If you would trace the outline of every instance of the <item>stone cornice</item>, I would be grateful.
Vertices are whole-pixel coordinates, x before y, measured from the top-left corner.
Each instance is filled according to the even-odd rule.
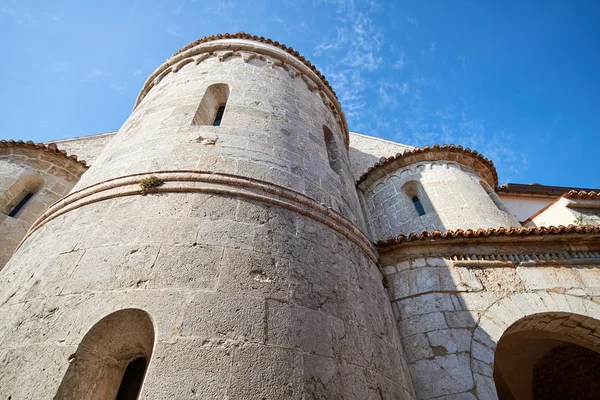
[[[357,182],[358,187],[363,191],[371,186],[380,179],[400,169],[415,163],[431,161],[452,161],[464,166],[470,167],[474,170],[493,187],[498,186],[498,178],[496,170],[492,162],[476,151],[461,146],[449,145],[436,145],[430,147],[416,148],[399,153],[394,156],[382,159],[361,176]]]
[[[378,260],[377,251],[361,230],[341,214],[303,194],[278,185],[255,179],[226,174],[197,171],[157,171],[148,173],[129,175],[104,181],[74,192],[52,205],[32,226],[21,243],[25,241],[29,236],[48,222],[61,215],[89,204],[120,197],[151,194],[156,193],[205,193],[226,195],[253,200],[270,204],[291,210],[321,223],[336,231],[347,238],[358,246],[377,264]],[[151,177],[162,184],[158,186],[144,189],[139,184],[145,179]]]
[[[169,73],[176,72],[183,66],[191,62],[199,63],[211,57],[216,57],[220,60],[233,56],[242,56],[241,52],[257,53],[278,60],[270,66],[279,67],[287,70],[290,65],[295,71],[286,71],[294,76],[301,77],[306,83],[311,91],[319,90],[323,93],[322,97],[327,99],[328,105],[338,122],[344,135],[344,140],[347,148],[349,144],[349,132],[345,116],[335,93],[325,78],[314,66],[298,53],[292,49],[271,40],[260,37],[253,36],[240,32],[241,33],[212,36],[198,40],[185,47],[156,69],[146,81],[136,100],[134,110],[151,89]],[[224,55],[216,55],[217,51],[225,51]],[[243,60],[248,61],[248,57]]]
[[[496,254],[508,254],[515,257],[520,254],[554,254],[564,252],[600,252],[600,226],[570,226],[531,228],[508,228],[448,231],[443,233],[438,231],[413,234],[382,242],[376,244],[383,264],[386,265],[395,260],[414,258],[439,257],[486,257]]]

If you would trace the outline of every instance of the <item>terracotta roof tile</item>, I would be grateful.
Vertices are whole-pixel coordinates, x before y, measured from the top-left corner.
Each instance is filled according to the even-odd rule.
[[[229,33],[212,35],[198,39],[177,51],[174,55],[177,55],[198,45],[212,41],[224,39],[246,39],[271,45],[285,51],[301,61],[315,73],[327,87],[337,99],[337,96],[328,81],[320,71],[308,60],[292,48],[273,40],[267,38],[255,36],[242,32],[235,33]]]
[[[435,153],[457,154],[461,154],[471,158],[475,161],[473,167],[485,178],[492,187],[498,186],[498,175],[492,161],[486,158],[476,151],[458,145],[440,145],[436,144],[432,146],[426,146],[422,148],[415,148],[411,150],[407,150],[402,153],[398,153],[394,156],[388,157],[383,157],[360,177],[357,183],[359,185],[377,173],[376,171],[380,171],[381,177],[387,174],[382,170],[387,169],[394,168],[394,164],[402,165],[402,161],[409,161],[408,164],[420,161],[421,155],[424,160],[436,160]],[[373,179],[378,180],[378,176]],[[426,158],[431,155],[434,157]]]
[[[531,183],[533,184],[527,184],[507,183],[496,188],[496,192],[499,193],[520,195],[522,194],[535,196],[552,197],[561,196],[570,191],[583,191],[587,192],[592,191],[596,191],[596,189],[581,188],[557,186],[550,186]]]
[[[563,195],[562,197],[569,198],[573,198],[589,200],[600,200],[600,192],[591,191],[587,191],[579,190],[581,191],[571,190]]]
[[[0,148],[4,148],[19,147],[31,149],[40,149],[38,150],[53,152],[61,155],[68,159],[69,159],[82,165],[87,168],[87,163],[83,160],[78,160],[78,157],[75,155],[68,155],[66,151],[58,149],[57,145],[54,143],[43,144],[41,143],[35,143],[31,141],[24,142],[19,140],[20,141],[8,140],[0,140]]]
[[[457,238],[471,238],[497,236],[524,236],[547,235],[575,233],[600,233],[600,225],[579,225],[581,226],[570,225],[566,226],[560,225],[560,226],[521,228],[513,227],[509,228],[499,227],[501,228],[480,229],[474,230],[470,229],[464,230],[461,229],[442,232],[438,230],[430,231],[423,231],[420,233],[413,233],[407,236],[401,235],[396,238],[391,237],[384,241],[380,241],[375,244],[379,247],[388,247],[408,242],[442,240]]]

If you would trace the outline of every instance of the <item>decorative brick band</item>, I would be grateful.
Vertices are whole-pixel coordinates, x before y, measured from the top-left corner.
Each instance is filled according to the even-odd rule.
[[[155,70],[146,81],[136,100],[134,110],[152,88],[156,85],[166,76],[171,73],[175,73],[185,65],[194,61],[196,65],[214,56],[221,62],[230,57],[244,57],[245,63],[253,58],[270,57],[277,61],[266,64],[271,67],[280,67],[292,76],[302,78],[307,85],[309,90],[314,91],[319,90],[324,102],[330,108],[339,124],[344,135],[344,140],[347,148],[349,144],[349,132],[345,116],[337,98],[327,81],[315,68],[296,52],[288,51],[286,47],[279,44],[263,38],[258,38],[242,33],[230,35],[219,35],[209,40],[200,40],[181,50]],[[217,55],[216,52],[224,52]]]
[[[104,181],[70,194],[53,205],[34,223],[26,235],[21,244],[34,232],[53,219],[70,211],[86,205],[118,197],[159,193],[203,193],[227,195],[234,197],[249,199],[270,204],[291,210],[326,225],[347,238],[358,246],[377,264],[378,256],[376,249],[361,230],[341,214],[303,194],[271,183],[255,179],[225,174],[196,171],[157,171],[148,173],[129,175]],[[140,185],[141,181],[154,176],[161,185],[144,189]]]

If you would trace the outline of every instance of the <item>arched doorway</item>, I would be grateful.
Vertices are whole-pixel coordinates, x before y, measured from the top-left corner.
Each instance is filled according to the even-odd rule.
[[[592,318],[576,314],[555,312],[534,314],[518,320],[508,328],[497,343],[494,364],[494,378],[499,400],[555,400],[562,399],[583,400],[600,398],[600,321]]]
[[[55,398],[69,400],[81,399],[100,400],[108,399],[125,400],[133,400],[137,399],[142,386],[148,363],[152,354],[154,339],[154,331],[152,321],[147,313],[138,309],[124,309],[113,313],[105,317],[94,325],[83,338],[76,351],[69,359],[70,364],[58,390]]]

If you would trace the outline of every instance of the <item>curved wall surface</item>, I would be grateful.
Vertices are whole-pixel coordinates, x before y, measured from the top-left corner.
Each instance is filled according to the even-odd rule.
[[[82,394],[94,380],[66,371],[73,362],[83,363],[70,371],[90,371],[78,348],[85,336],[87,348],[103,341],[90,329],[116,310],[140,309],[152,320],[155,342],[139,398],[223,398],[236,399],[291,398],[413,398],[413,390],[399,336],[377,264],[377,253],[362,231],[363,217],[348,165],[347,132],[336,99],[317,75],[298,59],[276,46],[249,39],[224,39],[201,44],[179,54],[157,70],[144,89],[141,102],[69,196],[52,206],[35,225],[0,277],[0,396],[19,398],[51,398],[61,388],[77,387]],[[214,84],[227,85],[229,94],[223,105],[224,91],[206,92]],[[211,124],[224,106],[220,127]],[[127,360],[119,359],[119,368],[126,368]],[[149,355],[127,353],[131,359]],[[19,385],[26,378],[31,385]]]
[[[360,184],[375,232],[376,240],[384,241],[389,238],[423,231],[467,229],[480,229],[503,227],[520,227],[519,222],[506,208],[490,186],[495,185],[492,173],[478,163],[474,164],[468,155],[458,157],[452,153],[435,152],[414,155],[407,153],[377,170],[369,172]],[[412,158],[402,164],[402,158]]]

